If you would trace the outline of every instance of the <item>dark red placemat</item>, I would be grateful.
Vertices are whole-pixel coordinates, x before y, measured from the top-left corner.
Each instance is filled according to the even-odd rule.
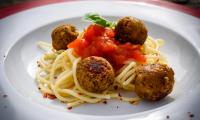
[[[64,2],[68,2],[70,1],[71,2],[75,0],[34,0],[36,1],[27,2],[19,4],[14,5],[4,8],[0,9],[0,19],[15,13],[28,9],[44,5],[55,3]],[[200,9],[193,9],[185,6],[172,3],[166,1],[154,0],[129,0],[127,1],[139,2],[143,2],[151,4],[160,6],[176,10],[183,12],[196,17],[200,18]]]

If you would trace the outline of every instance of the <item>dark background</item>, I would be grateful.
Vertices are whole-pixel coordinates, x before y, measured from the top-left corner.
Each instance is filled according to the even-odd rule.
[[[177,4],[181,4],[192,8],[198,8],[199,10],[200,6],[200,0],[160,0],[163,1],[167,1],[172,2]],[[0,8],[6,7],[11,5],[23,3],[24,2],[35,1],[37,0],[0,0]]]

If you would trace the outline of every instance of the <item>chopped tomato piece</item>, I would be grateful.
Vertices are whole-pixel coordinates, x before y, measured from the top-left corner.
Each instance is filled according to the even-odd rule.
[[[88,40],[89,41],[90,41],[95,37],[102,35],[105,30],[104,27],[103,27],[99,25],[90,25],[86,31],[85,30],[84,38]]]
[[[81,39],[77,39],[73,41],[70,43],[69,43],[67,47],[70,48],[75,48],[79,46],[80,46],[81,42]]]
[[[146,61],[146,60],[145,56],[141,53],[142,52],[138,50],[134,50],[132,54],[132,57],[137,61],[141,63],[145,63]]]
[[[113,29],[107,28],[97,25],[90,25],[85,32],[83,38],[75,40],[68,45],[68,48],[74,48],[75,53],[83,58],[91,56],[98,56],[106,58],[113,66],[115,69],[119,69],[124,63],[126,61],[130,59],[134,59],[137,62],[141,63],[145,63],[146,61],[146,59],[144,55],[142,54],[141,49],[141,45],[134,45],[128,42],[123,44],[121,44],[117,41],[114,38],[115,34]]]
[[[113,38],[115,35],[114,31],[111,29],[106,29],[105,32],[108,37]]]

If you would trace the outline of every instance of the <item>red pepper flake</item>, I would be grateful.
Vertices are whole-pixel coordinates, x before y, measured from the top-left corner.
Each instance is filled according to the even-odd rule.
[[[56,97],[55,95],[47,94],[47,98],[52,99],[52,100],[57,98]]]
[[[57,96],[53,95],[47,93],[44,93],[43,96],[44,98],[48,98],[54,100],[52,99],[56,99],[56,97]]]
[[[82,93],[78,93],[78,95],[82,95]]]
[[[8,96],[5,94],[2,96],[5,98]]]
[[[107,103],[106,99],[105,101],[103,101],[104,104],[108,104]]]
[[[137,101],[131,101],[128,103],[133,104],[137,103],[135,102]]]
[[[73,108],[71,107],[69,107],[66,109],[70,110]]]
[[[116,86],[115,84],[114,89],[117,90],[118,88],[117,84]]]
[[[43,96],[43,98],[47,98],[47,93],[44,93]]]
[[[139,104],[139,101],[129,101],[130,104],[134,104],[135,105]]]
[[[57,79],[56,75],[55,77],[54,75],[54,79]]]
[[[122,97],[120,93],[117,94],[119,95],[117,96]]]
[[[168,119],[171,117],[168,115],[165,117]]]

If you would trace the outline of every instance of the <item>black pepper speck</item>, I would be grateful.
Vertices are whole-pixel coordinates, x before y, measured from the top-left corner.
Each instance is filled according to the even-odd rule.
[[[190,114],[189,117],[193,118],[194,116],[194,114]]]
[[[8,96],[5,94],[2,96],[5,98]]]
[[[168,119],[171,117],[168,115],[165,117]]]

